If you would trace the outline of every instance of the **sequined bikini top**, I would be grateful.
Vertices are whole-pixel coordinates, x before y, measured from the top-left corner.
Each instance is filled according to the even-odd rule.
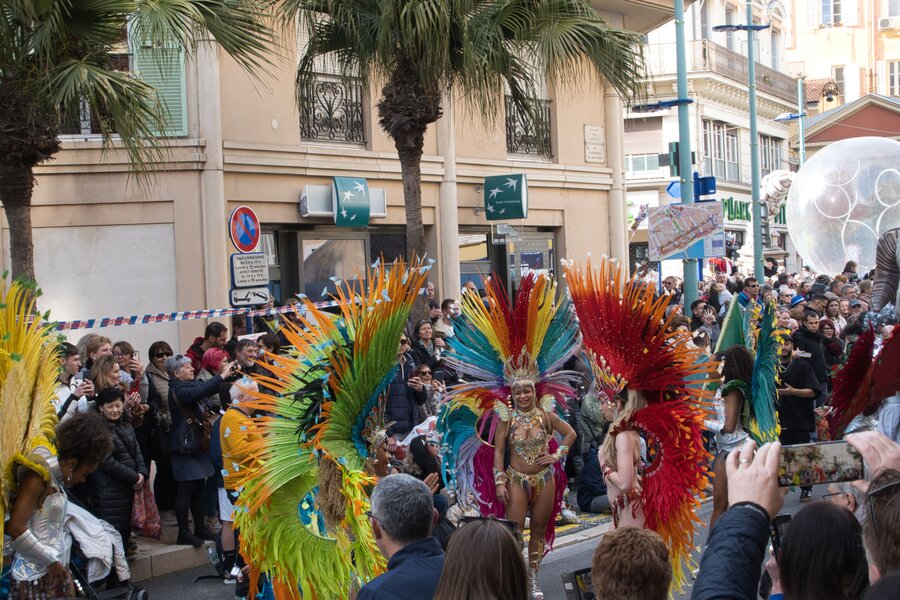
[[[514,409],[510,411],[509,439],[513,451],[524,461],[530,465],[534,465],[540,455],[546,451],[549,436],[546,430],[542,411],[536,408],[527,413]]]

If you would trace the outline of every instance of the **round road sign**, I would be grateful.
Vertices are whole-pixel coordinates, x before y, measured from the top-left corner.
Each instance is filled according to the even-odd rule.
[[[261,232],[259,220],[255,213],[251,208],[244,206],[240,206],[233,211],[229,219],[229,230],[231,239],[236,249],[243,253],[247,253],[255,250],[260,240]]]

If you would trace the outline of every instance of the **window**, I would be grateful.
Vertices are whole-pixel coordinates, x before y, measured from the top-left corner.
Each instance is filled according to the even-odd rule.
[[[167,44],[149,40],[142,41],[135,38],[132,31],[123,27],[120,40],[108,52],[110,66],[113,70],[128,73],[141,80],[153,88],[158,97],[164,112],[165,129],[157,135],[174,137],[187,135],[187,116],[185,90],[185,55],[183,49],[173,44]],[[60,134],[78,136],[101,135],[101,115],[93,114],[87,101],[83,99],[77,107],[70,106],[61,116]]]
[[[780,70],[780,55],[781,33],[778,29],[771,29],[770,38],[771,67],[775,70]]]
[[[720,179],[732,181],[740,181],[738,133],[736,128],[723,122],[703,120],[703,166],[705,175],[712,175]]]
[[[888,63],[888,94],[892,96],[900,96],[900,61],[892,61]]]
[[[361,144],[366,143],[363,118],[363,80],[356,77],[343,77],[339,63],[334,53],[316,57],[314,61],[315,78],[305,83],[299,90],[300,130],[301,138],[307,140],[334,141]],[[301,27],[298,31],[298,60],[304,54],[309,43],[308,31]]]
[[[651,172],[659,171],[659,158],[658,154],[636,154],[636,155],[626,155],[626,172],[630,173]]]
[[[730,51],[735,51],[735,33],[732,31],[726,31],[726,46]],[[731,7],[727,7],[725,11],[725,23],[729,25],[735,24],[735,9]]]
[[[835,82],[840,93],[841,98],[845,97],[844,88],[845,90],[844,66],[835,66],[832,70],[832,78]]]
[[[887,0],[886,12],[886,16],[891,17],[900,17],[900,0]]]
[[[701,3],[700,10],[700,39],[710,39],[710,33],[711,31],[709,15],[709,3],[705,1]]]
[[[760,135],[760,147],[761,169],[763,175],[765,175],[782,168],[782,139],[763,135]]]
[[[365,276],[364,266],[370,264],[367,249],[367,239],[365,235],[356,234],[321,237],[323,232],[317,232],[300,240],[300,256],[302,263],[302,290],[311,301],[329,300],[329,294],[336,294],[338,284],[346,289],[351,282],[357,283],[359,275]]]
[[[842,24],[841,5],[841,0],[821,0],[821,16],[820,25],[827,27],[836,26]]]

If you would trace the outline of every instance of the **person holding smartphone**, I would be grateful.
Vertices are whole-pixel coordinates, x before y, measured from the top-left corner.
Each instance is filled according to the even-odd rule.
[[[794,358],[794,346],[792,338],[784,337],[781,353],[781,363],[783,371],[781,375],[781,386],[778,390],[777,408],[781,431],[779,435],[780,442],[786,445],[810,443],[810,432],[815,430],[815,400],[820,392],[820,385],[813,369],[806,360]],[[800,502],[812,501],[811,486],[802,486]]]
[[[60,371],[55,397],[53,401],[59,420],[63,421],[78,412],[86,412],[88,408],[88,398],[93,397],[95,392],[92,382],[88,379],[83,379],[78,376],[82,369],[82,364],[77,347],[69,343],[65,342],[60,345]]]

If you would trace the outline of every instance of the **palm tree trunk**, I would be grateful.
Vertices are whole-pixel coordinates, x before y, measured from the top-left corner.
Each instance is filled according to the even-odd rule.
[[[31,281],[35,280],[31,215],[31,201],[35,180],[32,167],[22,166],[2,166],[0,170],[0,196],[9,225],[10,235],[11,272],[13,278],[23,278]]]
[[[422,147],[398,149],[398,154],[401,166],[401,172],[404,194],[406,218],[406,249],[407,259],[410,260],[414,257],[422,257],[425,253],[425,244],[422,214],[421,168]]]

